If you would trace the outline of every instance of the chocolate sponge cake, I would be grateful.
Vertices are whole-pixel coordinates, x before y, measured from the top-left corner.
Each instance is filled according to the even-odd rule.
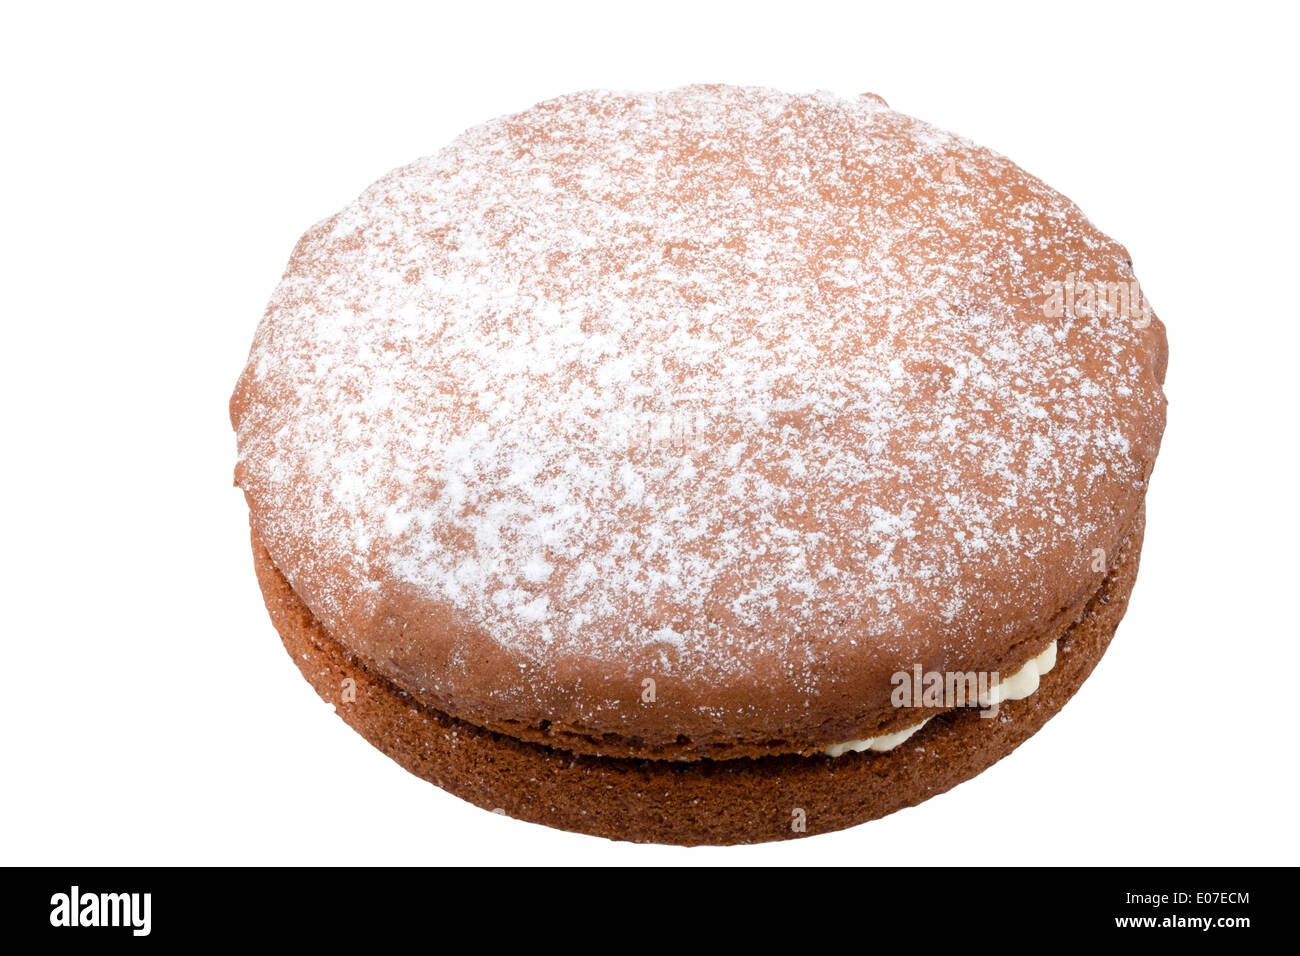
[[[269,305],[231,403],[258,578],[279,635],[308,680],[354,729],[409,770],[489,810],[610,838],[687,844],[758,842],[842,828],[915,804],[983,770],[1036,731],[1077,690],[1112,638],[1137,572],[1146,490],[1164,426],[1165,334],[1138,287],[1129,255],[1062,196],[999,155],[890,109],[879,99],[699,85],[661,94],[576,93],[470,130],[437,155],[394,171],[302,238]]]

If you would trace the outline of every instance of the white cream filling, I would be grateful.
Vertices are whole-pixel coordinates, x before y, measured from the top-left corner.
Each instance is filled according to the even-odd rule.
[[[1028,697],[1038,689],[1041,676],[1051,671],[1056,663],[1057,651],[1057,642],[1052,642],[1043,652],[1031,659],[1015,673],[1001,680],[979,697],[979,704],[983,709],[1008,700],[1018,700]],[[826,747],[823,752],[831,757],[837,757],[847,752],[861,752],[867,750],[882,752],[890,750],[901,744],[922,728],[931,718],[927,718],[897,732],[859,740],[852,740]]]
[[[920,722],[895,733],[859,740],[853,740],[827,747],[823,752],[833,757],[837,757],[846,752],[860,752],[866,750],[881,752],[890,750],[902,743],[922,728],[930,718],[926,718]]]

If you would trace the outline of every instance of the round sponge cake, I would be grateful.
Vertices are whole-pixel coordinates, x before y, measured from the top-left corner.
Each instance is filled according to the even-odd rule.
[[[368,740],[416,773],[491,810],[615,838],[688,843],[748,842],[840,828],[917,802],[982,770],[1036,730],[1078,687],[1110,640],[1136,573],[1145,492],[1164,426],[1165,335],[1138,288],[1127,251],[1097,231],[1072,203],[999,155],[864,98],[702,85],[660,94],[577,93],[468,131],[439,154],[393,172],[302,238],[266,313],[231,403],[260,583],[280,635],[309,680]],[[977,701],[898,701],[901,674],[987,675]]]

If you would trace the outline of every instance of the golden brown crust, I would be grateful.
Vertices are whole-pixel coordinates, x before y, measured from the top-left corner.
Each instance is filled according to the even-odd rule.
[[[579,755],[485,730],[429,708],[359,664],[311,615],[254,536],[255,566],[270,615],[292,659],[322,698],[371,743],[413,773],[481,807],[529,821],[614,839],[691,845],[753,843],[831,831],[875,819],[934,796],[983,771],[1037,731],[1074,694],[1101,657],[1123,615],[1137,572],[1143,528],[1142,519],[1117,555],[1115,564],[1076,622],[1060,638],[1057,664],[1031,697],[1002,703],[998,717],[983,720],[973,708],[938,716],[906,743],[887,753],[847,754],[839,757],[784,755],[753,759],[660,761]],[[803,831],[791,825],[802,818]]]

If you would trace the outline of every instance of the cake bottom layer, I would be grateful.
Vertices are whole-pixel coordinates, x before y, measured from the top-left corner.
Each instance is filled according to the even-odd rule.
[[[1104,653],[1125,611],[1137,573],[1143,530],[1140,519],[1111,571],[1078,620],[1059,638],[1057,663],[1032,696],[1002,703],[995,718],[982,718],[976,707],[938,714],[905,743],[890,751],[683,761],[652,760],[578,755],[486,730],[423,705],[389,681],[369,671],[328,634],[294,592],[256,536],[252,542],[257,575],[270,616],[290,656],[317,693],[359,734],[410,772],[478,806],[535,823],[620,840],[688,845],[756,843],[833,831],[875,819],[933,797],[982,772],[1040,729],[1075,693]]]

